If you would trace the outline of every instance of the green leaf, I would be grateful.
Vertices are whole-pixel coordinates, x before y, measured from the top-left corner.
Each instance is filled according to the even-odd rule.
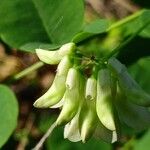
[[[60,1],[62,0],[54,0],[56,1],[50,0],[32,0],[35,6],[39,13],[45,27],[49,36],[50,36],[53,43],[63,44],[70,41],[70,40],[76,33],[80,31],[82,24],[84,12],[84,9],[83,0],[73,0],[75,1],[66,0]]]
[[[77,34],[73,37],[72,42],[77,43],[82,42],[82,41],[87,39],[93,36],[94,34],[93,33],[81,32]]]
[[[73,37],[72,41],[76,43],[80,42],[97,34],[103,33],[107,31],[108,27],[109,23],[108,25],[108,20],[104,19],[100,19],[95,21],[94,21],[84,27],[83,31],[77,34]]]
[[[128,100],[126,96],[122,93],[118,93],[117,95],[117,99],[115,103],[118,114],[120,120],[126,124],[128,126],[138,131],[146,129],[149,127],[150,127],[150,112],[147,108],[140,106],[134,104],[129,101],[131,100]]]
[[[28,52],[35,52],[35,49],[40,48],[41,49],[50,50],[54,50],[60,47],[60,45],[52,44],[37,42],[31,42],[33,43],[28,43],[24,45],[21,46],[20,49]]]
[[[147,57],[140,59],[138,62],[129,67],[129,71],[133,77],[140,85],[147,93],[150,93],[150,79],[149,81],[150,73],[150,68],[149,70],[150,62],[150,57]]]
[[[145,135],[144,133],[144,136],[138,140],[136,140],[135,144],[134,142],[134,146],[133,150],[149,150],[150,146],[150,141],[149,143],[150,137],[150,131],[149,129],[146,133]]]
[[[20,46],[24,45],[27,43],[35,42],[50,43],[50,42],[59,44],[63,44],[70,41],[75,34],[81,29],[83,19],[84,9],[83,1],[81,0],[73,0],[75,1],[66,0],[60,1],[62,0],[42,0],[44,1],[38,0],[24,0],[20,1],[20,0],[9,1],[1,0],[0,3],[0,18],[4,18],[0,20],[0,36],[3,41],[12,46],[16,48],[20,48]]]
[[[0,147],[2,147],[6,142],[16,127],[17,123],[18,111],[18,104],[15,96],[13,92],[6,86],[1,84],[0,87],[0,107],[1,105],[0,114],[0,122],[1,120],[0,127]]]
[[[118,21],[110,25],[109,24],[108,20],[103,19],[97,20],[96,21],[89,23],[91,24],[86,25],[82,32],[79,33],[74,36],[72,41],[76,43],[80,42],[84,40],[97,34],[104,33],[113,29],[117,28],[122,30],[124,34],[121,35],[125,36],[129,36],[128,35],[136,33],[140,28],[146,25],[147,25],[140,34],[141,36],[146,37],[150,37],[150,25],[148,25],[148,23],[150,24],[150,10],[146,9],[145,9],[137,12]]]
[[[150,38],[150,13],[150,9],[146,9],[148,10],[145,10],[141,16],[140,20],[141,19],[142,20],[142,24],[147,24],[148,23],[149,24],[140,34],[141,36]]]
[[[150,106],[150,95],[144,91],[134,79],[130,75],[127,70],[127,68],[116,59],[114,58],[110,58],[108,62],[108,66],[116,76],[119,85],[126,97],[132,101],[130,102],[132,102],[138,105],[143,106],[148,106],[146,107]]]
[[[9,1],[1,0],[0,3],[0,18],[4,18],[0,20],[0,36],[3,41],[12,46],[16,48],[18,48],[22,45],[26,43],[33,42],[50,42],[50,38],[45,28],[36,8],[35,9],[35,5],[32,0],[24,0],[20,1],[20,0]]]
[[[108,25],[108,20],[104,19],[99,19],[101,20],[97,20],[93,22],[92,22],[86,26],[85,27],[83,31],[89,33],[99,34],[105,32],[106,32],[107,29],[109,24]]]
[[[139,15],[130,21],[122,25],[122,29],[125,31],[125,35],[133,34],[139,29],[143,26],[145,26],[147,23],[147,25],[140,34],[141,36],[145,37],[150,38],[150,10],[146,9],[138,12],[139,14]]]

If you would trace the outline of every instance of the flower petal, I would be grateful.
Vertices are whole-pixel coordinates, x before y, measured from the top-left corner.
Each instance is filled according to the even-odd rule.
[[[63,68],[65,69],[58,69],[58,72],[57,72],[54,80],[52,85],[46,93],[37,100],[35,101],[34,106],[36,107],[43,108],[50,107],[54,105],[59,102],[62,98],[64,94],[66,87],[65,88],[65,83],[67,76],[68,71],[72,64],[71,63],[68,56],[65,56],[61,61],[58,66],[58,68],[60,68],[63,64]]]
[[[116,130],[114,118],[113,108],[112,99],[111,86],[110,73],[108,69],[101,69],[98,74],[97,89],[97,95],[96,106],[97,114],[101,122],[104,126],[110,130],[114,131],[115,130]]]
[[[66,138],[73,142],[76,142],[81,141],[81,137],[79,131],[79,111],[75,116],[70,122],[65,125],[64,132],[64,138]]]
[[[36,49],[36,53],[40,60],[44,62],[44,63],[51,64],[58,64],[64,56],[69,54],[73,52],[71,51],[74,51],[75,47],[76,47],[74,43],[66,43],[68,44],[64,44],[59,50],[51,51],[40,49]]]

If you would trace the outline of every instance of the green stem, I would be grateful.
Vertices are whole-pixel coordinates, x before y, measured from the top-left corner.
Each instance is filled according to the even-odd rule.
[[[13,76],[14,81],[15,80],[18,80],[22,78],[28,74],[36,70],[44,65],[44,63],[40,61],[41,62],[37,62],[24,70]]]
[[[125,18],[111,25],[107,30],[108,31],[109,31],[115,28],[120,27],[120,26],[133,20],[140,16],[145,10],[140,10],[142,11],[139,11],[129,16],[128,16]]]
[[[112,51],[106,58],[107,61],[110,57],[111,57],[115,55],[124,47],[132,41],[144,28],[149,25],[150,22],[147,22],[147,23],[137,30],[135,33],[122,43],[120,44],[113,50]]]
[[[56,122],[54,122],[49,128],[47,131],[38,143],[32,150],[40,150],[42,147],[45,141],[51,134],[56,127]]]

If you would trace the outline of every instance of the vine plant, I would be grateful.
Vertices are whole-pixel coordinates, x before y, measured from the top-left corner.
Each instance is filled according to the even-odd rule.
[[[83,21],[84,5],[82,0],[75,0],[71,2],[67,0],[61,2],[57,0],[55,2],[51,0],[37,1],[27,1],[25,5],[28,5],[31,15],[25,14],[19,16],[15,16],[19,11],[22,12],[23,2],[16,0],[13,2],[7,2],[3,0],[0,3],[0,8],[9,8],[9,12],[2,11],[2,15],[8,15],[0,24],[0,37],[4,42],[13,47],[29,52],[36,53],[40,61],[15,75],[11,78],[13,82],[22,78],[33,71],[38,69],[46,64],[53,65],[58,65],[55,77],[52,85],[44,95],[37,99],[33,105],[38,108],[60,108],[60,113],[58,118],[35,147],[34,149],[38,150],[55,127],[64,125],[64,137],[73,142],[81,141],[84,143],[94,136],[98,137],[106,142],[113,143],[120,140],[121,134],[122,123],[136,130],[140,131],[149,128],[150,124],[150,113],[148,109],[150,105],[150,95],[137,83],[119,57],[136,36],[150,38],[150,32],[149,28],[150,22],[150,10],[141,10],[121,20],[114,22],[104,19],[98,19],[88,24],[83,25]],[[14,93],[5,85],[0,84],[0,99],[5,99],[0,102],[6,108],[1,114],[6,114],[6,117],[13,114],[13,119],[9,120],[12,125],[4,136],[0,140],[1,147],[7,140],[16,126],[18,110],[16,99]],[[91,44],[95,42],[100,42],[101,46],[96,43],[98,47],[90,49]],[[10,102],[15,107],[10,109],[10,106],[5,106],[6,101]],[[118,40],[111,42],[112,39],[111,34],[115,34],[115,38],[119,37]],[[17,5],[20,5],[17,13],[13,11]],[[0,133],[7,128],[0,125]],[[132,62],[139,59],[135,56]],[[28,26],[24,24],[30,22]],[[2,122],[6,123],[7,119]],[[45,2],[48,7],[46,7]],[[29,30],[32,32],[27,32]]]

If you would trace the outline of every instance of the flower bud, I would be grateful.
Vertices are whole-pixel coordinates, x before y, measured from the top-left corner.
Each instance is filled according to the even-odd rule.
[[[68,72],[70,67],[71,67],[71,63],[68,56],[65,56],[61,61],[58,66],[58,70],[56,74],[55,78],[52,85],[48,91],[42,96],[37,100],[35,101],[34,106],[37,107],[43,108],[50,107],[58,103],[62,98],[64,94],[66,87],[65,88],[65,83],[67,75]],[[61,69],[62,68],[64,69]]]
[[[58,125],[64,124],[68,122],[74,117],[78,110],[80,105],[81,100],[82,102],[81,96],[83,92],[84,94],[83,84],[82,86],[83,82],[81,81],[83,81],[82,77],[79,72],[75,68],[71,68],[68,73],[66,83],[66,91],[63,98],[64,98],[64,104],[59,116],[56,122],[57,126]],[[71,81],[70,78],[73,79],[74,82]]]
[[[76,69],[72,68],[71,68],[68,73],[66,81],[66,87],[71,90],[71,89],[76,88],[78,88],[76,87],[80,85],[77,83],[79,79],[78,71]]]
[[[108,129],[113,131],[116,130],[114,118],[113,109],[112,101],[111,86],[110,73],[108,69],[102,69],[98,72],[97,95],[96,106],[97,114],[102,124]]]
[[[44,62],[44,63],[51,64],[58,64],[64,56],[69,54],[73,52],[71,51],[74,51],[75,47],[75,44],[73,43],[66,43],[68,44],[64,44],[60,49],[54,51],[50,51],[41,49],[36,49],[36,53],[40,60]]]
[[[92,100],[96,99],[96,94],[97,82],[95,78],[91,77],[87,79],[86,86],[86,91],[85,95],[86,99]]]
[[[143,90],[138,84],[130,75],[128,72],[126,67],[120,63],[117,59],[113,58],[112,58],[108,61],[108,65],[112,71],[113,72],[115,73],[117,78],[119,82],[119,85],[120,87],[128,98],[134,103],[138,105],[145,106],[150,106],[150,95]]]

